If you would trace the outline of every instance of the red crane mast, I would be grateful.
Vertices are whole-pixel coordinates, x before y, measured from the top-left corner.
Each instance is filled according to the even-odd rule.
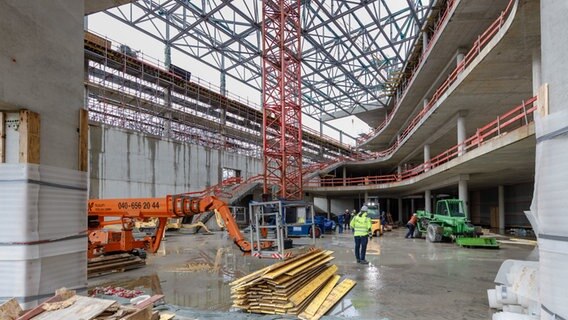
[[[274,193],[281,198],[291,200],[303,199],[302,170],[301,74],[301,47],[300,0],[263,0],[262,39],[263,37],[262,66],[263,124],[264,189],[264,193]],[[271,190],[275,185],[277,190]]]

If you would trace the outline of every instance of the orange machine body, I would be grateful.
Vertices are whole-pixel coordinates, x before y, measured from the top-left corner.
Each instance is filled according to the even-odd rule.
[[[189,216],[210,211],[217,211],[223,219],[229,235],[240,249],[245,252],[251,251],[251,244],[245,239],[225,202],[213,196],[208,196],[195,198],[184,194],[178,195],[169,195],[164,198],[106,199],[90,200],[88,205],[89,227],[89,258],[104,254],[123,252],[129,252],[142,249],[154,253],[159,249],[165,230],[168,218],[175,218]],[[158,218],[158,225],[154,233],[146,236],[142,239],[136,239],[133,235],[134,221],[148,219],[150,218]],[[109,230],[104,227],[112,224],[121,225],[120,231]],[[267,248],[272,247],[272,242],[263,242],[260,247]],[[114,220],[106,221],[106,217],[119,218]]]

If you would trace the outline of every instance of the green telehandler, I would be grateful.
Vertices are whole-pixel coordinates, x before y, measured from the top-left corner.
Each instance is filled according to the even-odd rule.
[[[440,242],[444,240],[455,240],[456,244],[463,247],[476,247],[499,248],[499,245],[495,238],[481,237],[482,233],[481,227],[472,225],[465,215],[463,200],[453,199],[446,199],[437,201],[435,214],[425,211],[416,211],[417,221],[416,232],[420,234],[425,234],[428,241],[433,242]]]

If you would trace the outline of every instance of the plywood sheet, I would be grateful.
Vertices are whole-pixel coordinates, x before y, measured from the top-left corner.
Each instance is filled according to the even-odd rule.
[[[78,297],[74,304],[64,309],[50,311],[46,311],[33,318],[35,320],[50,320],[73,319],[85,319],[85,320],[93,318],[105,311],[109,307],[116,303],[116,301],[78,296]]]

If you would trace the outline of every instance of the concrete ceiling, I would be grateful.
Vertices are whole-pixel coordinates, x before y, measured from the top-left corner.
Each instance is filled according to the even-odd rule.
[[[520,2],[524,4],[518,9],[509,29],[504,27],[470,65],[463,72],[440,100],[438,104],[432,108],[427,116],[414,130],[395,153],[386,159],[349,164],[348,167],[358,167],[362,169],[382,167],[391,169],[400,163],[411,162],[422,157],[422,150],[425,143],[431,144],[431,157],[457,143],[456,130],[457,117],[461,114],[466,118],[466,133],[468,137],[476,133],[476,129],[484,126],[532,96],[532,48],[540,48],[539,9],[538,2]],[[393,138],[385,132],[376,138],[373,143]],[[402,130],[406,127],[398,127],[392,124],[388,126]]]
[[[409,90],[407,90],[400,103],[399,109],[388,126],[383,129],[382,133],[369,141],[366,147],[372,150],[379,150],[389,145],[400,131],[404,130],[409,121],[423,106],[424,98],[430,98],[456,66],[457,62],[456,57],[458,51],[465,53],[472,47],[477,37],[485,31],[491,23],[493,23],[509,1],[508,0],[490,1],[482,1],[459,1],[451,17],[444,27],[427,57],[425,61],[417,72]],[[368,122],[371,126],[375,126],[384,120],[384,111],[380,110],[362,114],[361,119]]]
[[[136,2],[138,0],[85,0],[84,5],[84,15],[88,15],[106,10],[112,8],[117,7],[124,4]]]
[[[461,178],[467,180],[470,190],[480,189],[503,184],[513,184],[531,181],[534,179],[535,155],[534,123],[495,138],[478,148],[471,151],[462,156],[420,175],[400,182],[388,183],[378,185],[335,187],[304,187],[305,191],[316,195],[327,196],[355,195],[367,191],[374,194],[378,194],[382,197],[392,197],[405,196],[422,192],[427,189],[440,190],[457,185],[457,181]]]

